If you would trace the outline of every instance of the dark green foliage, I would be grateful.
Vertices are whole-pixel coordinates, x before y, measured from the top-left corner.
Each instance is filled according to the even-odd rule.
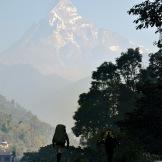
[[[136,5],[128,11],[129,14],[138,15],[139,17],[134,21],[136,24],[141,23],[141,24],[137,26],[137,29],[152,27],[154,26],[158,28],[162,26],[162,18],[161,20],[162,14],[162,4],[161,0],[156,0],[150,1],[152,0],[147,0],[143,2],[137,5]]]
[[[162,140],[161,141],[162,127],[162,57],[162,52],[161,50],[154,54],[150,54],[149,66],[145,69],[141,69],[141,65],[142,57],[138,49],[128,49],[127,53],[122,53],[121,57],[116,59],[116,64],[105,62],[93,73],[91,87],[88,93],[81,94],[78,102],[80,107],[74,116],[75,121],[75,126],[73,127],[73,131],[77,136],[81,136],[81,143],[90,146],[96,150],[98,146],[96,146],[98,136],[102,131],[104,132],[109,129],[113,129],[115,131],[119,131],[119,134],[122,142],[120,146],[121,151],[117,153],[116,161],[129,161],[132,156],[135,162],[145,158],[143,153],[147,152],[155,154],[161,154]],[[126,134],[122,137],[120,134]],[[127,157],[124,155],[128,153]],[[119,125],[120,129],[117,129]]]
[[[120,140],[120,144],[116,151],[115,152],[114,158],[114,162],[153,162],[161,159],[160,156],[154,155],[155,154],[145,153],[145,151],[140,143],[130,136],[127,135],[120,132],[119,137],[118,137]]]
[[[136,84],[138,81],[139,80],[138,75],[141,68],[142,56],[140,53],[138,48],[134,49],[136,50],[132,49],[127,49],[129,50],[125,53],[121,53],[121,57],[116,59],[118,70],[119,68],[119,72],[123,79],[126,86],[130,89],[134,91],[136,88]]]
[[[120,77],[119,76],[116,72],[116,67],[114,64],[105,62],[99,67],[97,71],[93,73],[93,77],[94,81],[92,82],[92,86],[89,92],[80,95],[80,98],[78,102],[80,106],[78,110],[75,114],[74,118],[76,121],[76,125],[73,129],[74,132],[77,136],[82,135],[82,142],[83,144],[84,140],[90,138],[100,131],[100,130],[105,129],[110,127],[112,122],[109,121],[114,119],[110,117],[112,116],[116,113],[117,101],[118,96],[116,95],[118,90],[118,86],[120,81]]]
[[[132,113],[128,114],[126,119],[118,124],[127,131],[129,135],[139,140],[146,150],[151,153],[157,154],[161,154],[162,140],[161,138],[162,130],[162,85],[161,83],[157,84],[151,84],[143,85],[139,90],[142,94],[142,95],[139,99],[137,105],[138,108]]]
[[[130,137],[125,134],[124,134],[120,132],[118,136],[120,143],[120,144],[115,153],[114,160],[116,162],[142,162],[144,162],[140,160],[142,156],[142,150],[141,146],[137,143],[137,141],[132,140]]]
[[[162,77],[161,73],[162,61],[162,55],[161,51],[158,52],[154,54],[151,54],[150,59],[150,63],[148,68],[142,71],[140,79],[141,79],[138,84],[137,92],[139,95],[139,97],[136,103],[136,109],[133,113],[128,113],[126,118],[122,121],[119,122],[119,126],[125,131],[132,137],[140,142],[143,146],[145,150],[151,153],[157,154],[161,154],[162,140],[161,136],[162,132]]]
[[[98,153],[93,150],[89,148],[82,149],[80,148],[69,147],[68,151],[66,148],[62,156],[62,162],[103,162],[97,157]],[[47,145],[49,146],[43,147],[38,151],[40,152],[30,153],[25,153],[23,157],[20,161],[21,162],[56,162],[56,151],[57,150],[53,149],[52,145]]]
[[[98,70],[94,72],[93,71],[91,87],[88,93],[81,94],[78,103],[79,103],[79,107],[78,111],[74,114],[75,126],[73,127],[73,131],[76,136],[81,136],[81,144],[89,144],[86,142],[95,136],[101,131],[106,130],[111,128],[116,130],[116,121],[123,118],[125,113],[134,110],[134,105],[136,93],[135,92],[136,84],[139,79],[139,74],[141,67],[141,61],[142,57],[140,53],[138,48],[136,49],[128,49],[128,51],[124,53],[123,52],[121,57],[117,59],[116,64],[110,62],[106,62],[96,69]]]
[[[162,21],[162,1],[160,0],[145,0],[145,1],[139,4],[132,7],[128,12],[128,13],[133,15],[138,16],[137,19],[133,20],[135,21],[133,22],[137,24],[137,27],[135,28],[139,29],[152,27],[156,27],[157,29],[156,33],[161,33]],[[162,45],[160,41],[158,41],[158,46],[161,47],[162,47]]]
[[[149,74],[152,80],[154,80],[154,82],[162,80],[162,50],[159,50],[158,52],[154,54],[150,54],[150,61],[149,61],[150,63],[148,69]]]
[[[135,108],[135,103],[137,98],[137,94],[126,86],[124,85],[120,85],[120,88],[118,102],[119,102],[118,107],[119,112],[117,116],[116,117],[116,121],[123,119],[125,117],[125,113],[132,112]]]

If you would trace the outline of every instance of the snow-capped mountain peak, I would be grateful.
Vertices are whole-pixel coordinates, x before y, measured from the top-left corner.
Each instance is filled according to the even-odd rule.
[[[80,16],[77,10],[77,9],[70,0],[59,0],[55,7],[50,11],[49,18],[49,24],[53,31],[51,38],[55,43],[56,47],[59,49],[65,46],[70,44],[71,48],[75,48],[78,52],[78,49],[80,52],[80,48],[84,48],[91,47],[97,37],[97,31],[98,33],[96,26],[91,23],[85,19]]]
[[[57,23],[57,28],[60,29],[64,29],[66,25],[70,25],[70,24],[72,25],[76,23],[76,21],[82,19],[82,17],[78,14],[77,9],[70,0],[59,0],[56,6],[52,9],[50,13],[49,22],[50,26],[55,26]]]
[[[49,17],[44,19],[36,24],[26,33],[24,35],[20,41],[15,44],[14,48],[10,49],[3,54],[0,58],[0,63],[12,65],[13,64],[24,64],[31,65],[45,75],[54,74],[60,75],[68,79],[79,79],[88,75],[90,75],[91,71],[93,70],[102,63],[107,60],[108,61],[114,59],[124,48],[131,47],[129,41],[118,34],[109,30],[96,28],[98,27],[90,21],[79,15],[77,9],[73,3],[69,0],[58,0],[58,3],[54,7],[49,13]]]

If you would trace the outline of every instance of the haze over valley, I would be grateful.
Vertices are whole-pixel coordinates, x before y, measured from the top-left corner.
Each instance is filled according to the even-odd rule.
[[[46,17],[36,23],[23,35],[21,39],[13,44],[14,45],[0,54],[0,93],[10,99],[13,99],[38,116],[42,120],[54,126],[58,123],[63,123],[67,125],[69,130],[73,123],[72,117],[78,106],[77,101],[80,94],[87,91],[90,86],[90,77],[92,73],[99,65],[105,61],[112,61],[128,48],[137,46],[136,44],[114,31],[107,29],[98,28],[95,24],[81,16],[78,12],[77,9],[70,0],[59,0],[52,10],[43,17]],[[144,52],[148,52],[148,50],[143,48],[140,49]]]

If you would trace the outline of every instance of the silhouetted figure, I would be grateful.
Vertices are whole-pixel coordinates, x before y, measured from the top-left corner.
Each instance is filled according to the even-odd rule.
[[[65,142],[67,145],[67,149],[69,146],[69,140],[68,136],[66,132],[66,127],[64,125],[60,124],[56,126],[55,132],[53,137],[52,142],[54,149],[56,146],[57,156],[57,162],[61,162],[61,156],[63,152],[65,147]]]
[[[109,133],[108,131],[108,133],[105,140],[105,148],[107,156],[107,160],[108,162],[112,162],[113,160],[114,151],[116,147],[118,144],[118,143],[117,139],[112,136],[110,131]]]

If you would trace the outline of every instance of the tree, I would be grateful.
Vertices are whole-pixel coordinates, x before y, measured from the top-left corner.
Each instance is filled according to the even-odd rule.
[[[72,129],[76,136],[81,136],[82,144],[87,143],[92,138],[96,136],[100,132],[104,130],[110,129],[116,129],[116,123],[115,125],[116,120],[123,118],[125,113],[134,110],[135,90],[135,85],[138,79],[138,75],[141,67],[141,55],[138,49],[128,49],[128,52],[122,53],[121,57],[117,59],[117,63],[115,64],[108,62],[103,63],[100,67],[97,68],[97,71],[94,71],[92,77],[93,80],[91,84],[91,87],[88,93],[84,93],[80,95],[78,103],[79,103],[79,108],[74,115],[75,125]]]
[[[162,79],[162,50],[160,50],[154,54],[150,54],[150,63],[148,69],[148,70],[150,73],[151,78],[155,80],[155,81],[160,80]]]
[[[101,130],[110,128],[112,125],[113,116],[115,115],[117,111],[118,97],[117,93],[118,89],[118,85],[120,84],[120,78],[118,73],[116,72],[117,68],[114,64],[110,62],[110,63],[105,62],[94,72],[92,76],[93,80],[91,84],[92,85],[89,92],[81,94],[78,102],[79,104],[79,108],[73,117],[76,122],[75,123],[75,127],[73,127],[73,131],[77,137],[81,135],[83,141],[87,140],[86,141],[91,138]]]
[[[138,81],[139,80],[138,75],[141,69],[142,56],[139,51],[139,48],[135,48],[137,49],[127,49],[129,50],[125,53],[121,53],[121,57],[116,59],[117,64],[121,77],[123,80],[125,85],[132,90],[135,91],[136,87],[136,84]]]
[[[162,31],[161,26],[162,28],[162,1],[160,0],[147,0],[139,4],[132,7],[128,12],[128,13],[133,15],[138,16],[137,19],[134,20],[134,23],[138,24],[137,25],[136,29],[140,29],[144,28],[155,27],[157,28],[156,33],[161,33]],[[159,40],[157,44],[158,44],[158,47],[162,47],[160,40]]]
[[[118,123],[118,124],[125,133],[126,131],[129,135],[131,137],[135,140],[137,139],[143,146],[145,150],[151,153],[157,154],[161,154],[162,141],[161,137],[162,131],[162,81],[161,83],[162,75],[161,76],[162,59],[161,54],[162,53],[158,52],[150,55],[150,63],[148,68],[142,71],[141,70],[141,75],[140,80],[137,87],[137,92],[139,97],[136,103],[136,109],[134,112],[128,113],[125,119],[119,122]]]
[[[116,65],[110,62],[109,63],[105,62],[99,67],[97,71],[93,73],[92,78],[93,79],[92,84],[91,91],[95,90],[99,90],[101,92],[102,98],[104,97],[106,102],[106,99],[109,103],[109,107],[111,111],[111,114],[109,115],[113,116],[117,114],[118,101],[119,87],[121,83],[120,75],[119,74],[117,70],[118,70]]]

